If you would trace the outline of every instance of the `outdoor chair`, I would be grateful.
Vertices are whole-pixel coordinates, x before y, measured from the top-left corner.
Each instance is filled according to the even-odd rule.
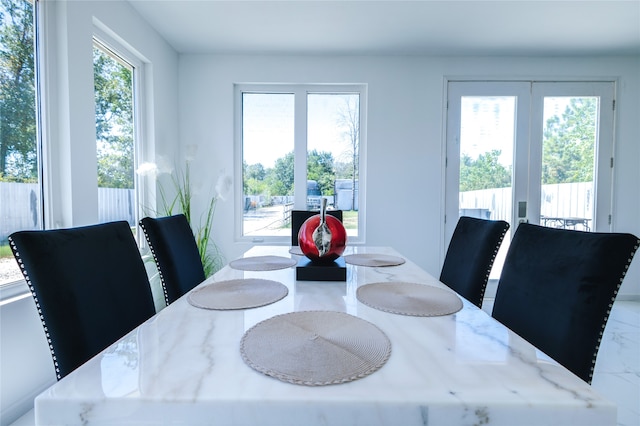
[[[503,220],[495,221],[464,216],[459,219],[448,247],[439,280],[478,307],[482,306],[485,291],[489,277],[496,255],[509,228],[509,224]]]
[[[591,233],[582,231],[558,229],[529,224],[520,224],[517,229],[510,245],[501,274],[495,299],[492,316],[588,383],[591,381],[601,339],[616,295],[640,242],[637,236],[625,233]]]
[[[291,246],[299,246],[298,235],[299,231],[304,222],[309,218],[315,215],[321,214],[317,211],[297,210],[291,210]],[[342,222],[343,218],[343,210],[327,210],[326,213],[335,217]]]
[[[179,214],[171,216],[156,218],[145,217],[140,221],[140,225],[143,230],[159,271],[166,304],[169,305],[205,280],[205,275],[199,251],[191,228],[184,214]]]
[[[33,296],[48,341],[58,381],[156,313],[152,295],[144,265],[130,227],[126,220],[96,225],[66,229],[38,231],[20,231],[9,235],[10,246]]]

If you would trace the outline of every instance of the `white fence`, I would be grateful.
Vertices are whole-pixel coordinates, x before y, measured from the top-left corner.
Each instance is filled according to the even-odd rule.
[[[0,182],[0,241],[4,241],[9,234],[17,230],[40,229],[38,209],[40,204],[38,184]],[[593,204],[593,186],[591,182],[578,183],[542,185],[541,215],[553,217],[579,217],[592,220]],[[510,221],[512,198],[511,187],[484,190],[461,192],[459,198],[461,210],[477,209],[489,213],[488,218],[495,220],[500,219]],[[98,188],[99,222],[126,220],[133,226],[135,225],[135,195],[133,189]],[[279,199],[274,201],[285,203],[290,199]]]
[[[40,220],[39,207],[41,203],[38,184],[0,182],[0,242],[5,240],[13,231],[40,229]],[[135,195],[133,189],[98,188],[99,222],[122,220],[127,220],[131,226],[135,225]]]
[[[541,215],[551,217],[578,217],[593,220],[593,182],[582,182],[580,183],[552,184],[542,186],[541,201]],[[468,210],[475,209],[489,212],[491,220],[511,220],[512,188],[502,188],[461,192],[459,196],[459,202],[460,210]]]

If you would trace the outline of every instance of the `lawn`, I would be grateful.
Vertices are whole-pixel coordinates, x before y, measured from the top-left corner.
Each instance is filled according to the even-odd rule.
[[[0,243],[0,258],[9,257],[13,257],[13,255],[9,245],[8,244],[3,242],[4,243]]]
[[[343,211],[343,224],[346,230],[347,229],[357,229],[358,219],[358,212],[356,211],[350,210],[348,211]]]

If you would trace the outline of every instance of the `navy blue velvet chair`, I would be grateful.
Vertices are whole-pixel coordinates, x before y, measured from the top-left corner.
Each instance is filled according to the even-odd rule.
[[[153,298],[145,268],[129,224],[123,221],[76,228],[39,231],[20,231],[9,235],[9,243],[32,294],[47,337],[58,380],[62,378],[155,314]]]
[[[489,277],[496,255],[509,228],[509,223],[501,220],[495,221],[463,216],[460,217],[447,250],[439,280],[477,306],[481,307]]]
[[[588,383],[591,381],[601,339],[616,295],[640,242],[637,236],[626,233],[592,233],[574,230],[556,229],[529,224],[520,224],[517,229],[510,245],[499,282],[493,309],[492,316]]]
[[[144,232],[158,268],[167,305],[173,302],[205,280],[205,275],[199,251],[191,228],[183,213],[171,216],[156,218],[145,217],[141,220],[140,224]]]

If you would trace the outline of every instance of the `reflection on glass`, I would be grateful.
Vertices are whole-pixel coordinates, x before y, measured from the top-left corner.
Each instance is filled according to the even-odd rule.
[[[544,97],[544,121],[542,159],[541,224],[545,226],[589,231],[593,229],[595,157],[598,107],[599,101],[598,97]]]

